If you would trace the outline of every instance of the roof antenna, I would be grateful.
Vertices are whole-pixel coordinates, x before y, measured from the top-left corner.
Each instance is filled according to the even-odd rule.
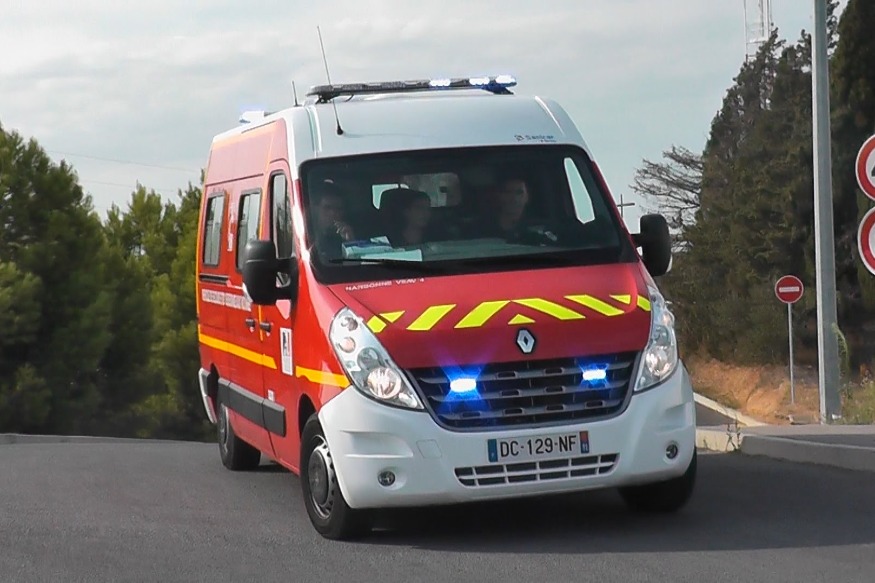
[[[327,60],[325,53],[320,27],[317,25],[317,32],[319,37],[320,43],[323,59],[325,66],[327,79],[330,86],[331,84],[330,74],[329,72]],[[336,102],[332,99],[332,103],[336,120],[337,128],[337,134],[341,135],[344,133],[342,129],[340,124],[336,106]]]
[[[291,82],[293,92],[294,102],[294,106],[298,108],[299,104],[296,92],[295,82],[293,79]]]

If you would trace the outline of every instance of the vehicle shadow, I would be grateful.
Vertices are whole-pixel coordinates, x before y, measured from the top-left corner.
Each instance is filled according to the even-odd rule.
[[[466,553],[564,553],[575,554],[731,550],[817,547],[875,543],[875,499],[872,488],[875,475],[728,454],[700,456],[697,489],[689,505],[676,515],[637,515],[626,509],[615,490],[529,500],[381,512],[373,534],[358,544],[408,547]]]

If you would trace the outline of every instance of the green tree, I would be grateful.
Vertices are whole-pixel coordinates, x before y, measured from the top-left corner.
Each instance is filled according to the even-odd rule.
[[[17,132],[7,132],[0,127],[0,263],[4,266],[0,272],[0,297],[15,304],[16,320],[8,332],[3,333],[0,388],[4,428],[9,431],[69,433],[86,430],[99,404],[99,364],[113,339],[108,328],[112,299],[105,287],[106,273],[99,260],[105,248],[101,225],[88,197],[83,194],[73,170],[66,163],[54,164],[35,140],[25,141]]]

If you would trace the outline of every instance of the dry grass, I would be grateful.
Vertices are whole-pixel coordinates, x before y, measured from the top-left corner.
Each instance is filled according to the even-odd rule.
[[[871,381],[861,386],[853,388],[847,392],[843,401],[843,418],[844,423],[853,424],[875,424],[875,381]]]
[[[817,419],[819,412],[819,398],[816,372],[809,367],[796,367],[795,372],[795,405],[791,404],[789,372],[788,367],[770,366],[744,366],[732,365],[711,359],[693,358],[687,360],[686,365],[692,377],[694,389],[701,394],[758,420],[772,424],[789,424],[791,419]]]
[[[791,405],[789,373],[788,366],[743,366],[727,364],[716,360],[694,357],[685,361],[693,382],[694,390],[705,396],[763,422],[773,424],[788,424],[793,420],[799,422],[817,422],[819,415],[819,398],[817,370],[813,367],[795,367],[795,405]],[[843,397],[843,422],[850,424],[875,424],[875,380],[866,383],[851,385],[845,389]]]

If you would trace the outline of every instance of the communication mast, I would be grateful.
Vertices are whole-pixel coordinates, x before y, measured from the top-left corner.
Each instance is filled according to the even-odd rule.
[[[771,34],[773,28],[773,24],[771,6],[771,0],[742,0],[744,4],[745,30],[746,36],[746,60],[753,59],[759,50],[768,40]]]

